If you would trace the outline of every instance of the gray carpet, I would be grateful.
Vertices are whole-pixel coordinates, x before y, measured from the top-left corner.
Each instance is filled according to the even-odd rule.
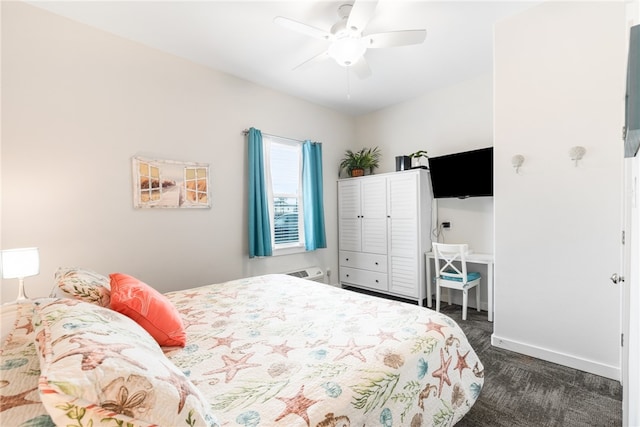
[[[491,346],[491,335],[493,331],[493,323],[487,321],[487,312],[469,308],[466,322],[461,320],[461,306],[443,304],[441,311],[456,321],[462,328],[485,367],[485,382],[478,400],[456,427],[611,427],[622,426],[622,388],[620,382]],[[415,304],[417,302],[348,287],[349,290]]]
[[[494,324],[487,321],[487,313],[469,309],[467,321],[461,321],[461,307],[457,305],[445,306],[440,310],[451,317],[461,326],[485,367],[485,383],[479,399],[469,412],[457,425],[461,427],[501,427],[560,426],[564,427],[603,426],[622,426],[622,388],[619,382],[591,374],[491,346],[490,340]]]

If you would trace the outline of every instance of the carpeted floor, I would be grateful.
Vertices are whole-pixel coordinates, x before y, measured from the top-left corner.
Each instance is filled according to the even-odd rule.
[[[479,399],[469,412],[457,425],[461,427],[541,427],[552,426],[573,427],[594,426],[613,427],[622,425],[622,388],[619,382],[591,374],[491,346],[490,342],[494,324],[487,321],[487,312],[478,312],[474,309],[468,309],[468,320],[461,321],[461,307],[457,305],[445,306],[441,311],[450,316],[461,326],[485,367],[485,383]]]
[[[461,326],[485,367],[485,382],[478,400],[456,427],[616,427],[622,425],[622,387],[618,381],[613,380],[491,346],[491,335],[493,331],[493,323],[487,321],[487,312],[469,308],[466,322],[461,320],[461,306],[444,304],[441,311],[453,319]],[[353,288],[346,288],[355,291],[416,304],[414,302]]]

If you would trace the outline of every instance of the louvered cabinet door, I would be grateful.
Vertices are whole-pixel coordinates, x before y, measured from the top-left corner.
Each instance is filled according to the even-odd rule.
[[[417,174],[401,174],[396,176],[389,177],[388,181],[389,189],[389,204],[388,208],[389,214],[389,231],[388,235],[389,241],[389,290],[394,293],[413,298],[418,297],[420,282],[420,274],[419,231],[418,223],[419,211],[419,186]]]
[[[377,254],[387,254],[387,181],[385,177],[370,177],[361,181],[361,200],[362,208],[361,212],[362,232],[362,252]]]
[[[342,250],[359,252],[362,248],[361,218],[360,184],[358,180],[352,181],[338,181],[338,204],[339,238],[339,248]]]

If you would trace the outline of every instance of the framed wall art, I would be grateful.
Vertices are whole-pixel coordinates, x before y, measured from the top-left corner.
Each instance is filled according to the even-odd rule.
[[[132,160],[134,208],[210,208],[209,164],[203,163],[151,159],[134,156]]]

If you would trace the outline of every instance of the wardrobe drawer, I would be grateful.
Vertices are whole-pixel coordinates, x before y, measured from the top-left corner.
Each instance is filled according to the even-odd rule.
[[[339,254],[340,260],[339,264],[342,266],[367,270],[378,272],[387,272],[387,256],[385,255],[346,251],[340,251]]]
[[[388,284],[387,274],[364,270],[357,269],[341,266],[340,269],[340,282],[344,284],[350,284],[358,287],[362,287],[376,290],[385,291],[388,289],[387,282]]]

